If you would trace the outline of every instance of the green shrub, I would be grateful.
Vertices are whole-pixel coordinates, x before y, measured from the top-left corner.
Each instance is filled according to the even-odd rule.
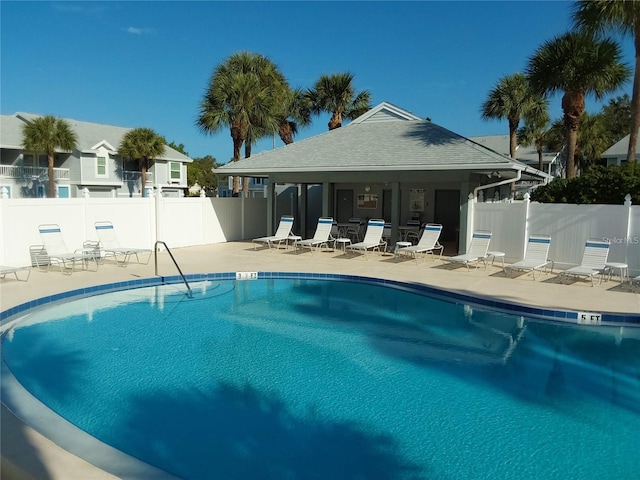
[[[623,204],[626,195],[630,194],[634,205],[640,204],[640,164],[635,162],[619,166],[594,166],[579,177],[570,180],[562,179],[556,179],[547,185],[539,187],[532,193],[530,200],[543,203],[601,204]]]

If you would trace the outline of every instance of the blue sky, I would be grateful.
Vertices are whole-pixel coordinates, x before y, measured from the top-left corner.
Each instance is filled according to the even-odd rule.
[[[213,137],[201,133],[195,125],[200,101],[215,67],[235,52],[246,50],[267,56],[279,66],[293,87],[309,88],[321,74],[353,72],[356,88],[370,90],[373,106],[385,100],[460,134],[470,136],[509,133],[506,122],[481,120],[480,106],[501,76],[524,70],[528,59],[542,43],[570,29],[572,1],[426,1],[352,2],[262,1],[258,2],[166,1],[36,2],[3,0],[0,4],[0,108],[2,115],[22,111],[127,127],[148,127],[178,144],[182,143],[191,157],[213,156],[223,164],[232,157],[232,143],[227,129]],[[327,131],[328,116],[317,116],[312,126],[301,131],[296,141]],[[622,39],[625,61],[633,67],[633,47],[630,39]],[[560,96],[551,99],[552,118],[560,118]],[[273,140],[263,141],[253,148],[253,152],[273,148]],[[588,111],[599,111],[601,104],[592,100],[587,103]],[[630,82],[614,96],[632,92]]]

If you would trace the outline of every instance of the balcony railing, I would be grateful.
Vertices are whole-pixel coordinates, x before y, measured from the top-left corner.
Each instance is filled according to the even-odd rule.
[[[125,182],[131,181],[138,182],[141,178],[141,171],[128,171],[124,170],[122,173],[122,180]],[[151,180],[152,180],[153,176],[152,172],[147,171],[146,178],[147,184],[150,184]]]
[[[38,180],[43,181],[48,180],[48,168],[40,167],[24,166],[0,165],[0,177],[7,178]],[[54,168],[54,180],[69,180],[70,177],[69,173],[69,169],[63,168]]]

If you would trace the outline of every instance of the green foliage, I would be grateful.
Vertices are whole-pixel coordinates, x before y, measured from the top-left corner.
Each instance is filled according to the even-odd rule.
[[[611,144],[616,143],[629,134],[632,121],[631,106],[631,101],[628,95],[624,94],[623,96],[619,96],[614,99],[610,99],[608,105],[603,106],[601,115],[611,138]]]
[[[217,186],[217,175],[211,171],[212,169],[218,166],[218,165],[214,157],[208,155],[201,158],[196,158],[192,163],[187,165],[187,182],[190,187],[197,183],[205,190],[209,190]]]
[[[581,176],[573,179],[557,179],[547,185],[539,187],[534,191],[531,197],[532,201],[544,203],[600,204],[623,204],[626,195],[630,194],[632,198],[632,203],[636,205],[640,204],[640,163],[630,163],[620,166],[594,166]]]
[[[168,146],[181,153],[187,156],[189,156],[188,152],[185,149],[185,145],[181,143],[182,144],[177,144],[173,141],[169,142],[171,143],[167,143]]]

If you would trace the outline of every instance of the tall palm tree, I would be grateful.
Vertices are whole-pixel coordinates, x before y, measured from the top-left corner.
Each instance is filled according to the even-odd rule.
[[[340,73],[329,75],[321,75],[312,88],[307,93],[312,105],[312,113],[317,114],[324,112],[330,113],[331,117],[327,127],[331,130],[341,127],[343,119],[353,120],[370,109],[370,100],[371,96],[369,91],[365,90],[356,93],[353,83],[354,75],[350,73]]]
[[[544,147],[547,145],[548,126],[550,119],[548,112],[545,111],[537,115],[532,115],[525,117],[525,122],[522,128],[518,130],[517,135],[518,143],[524,146],[535,146],[538,157],[538,170],[544,171],[543,156]]]
[[[607,31],[617,31],[633,37],[635,49],[635,65],[631,105],[632,115],[627,161],[634,162],[640,124],[640,0],[581,0],[576,3],[573,18],[577,27],[588,32],[603,33]]]
[[[129,131],[125,134],[120,144],[118,151],[121,156],[128,159],[138,161],[141,169],[141,193],[143,197],[147,196],[145,191],[147,171],[150,165],[150,161],[153,161],[164,153],[166,143],[165,139],[150,128],[137,128]]]
[[[563,117],[567,140],[567,178],[575,178],[577,174],[575,159],[575,150],[580,119],[585,109],[585,96],[592,94],[599,100],[607,93],[613,92],[625,82],[629,75],[629,68],[621,62],[621,51],[619,45],[611,39],[598,40],[585,33],[569,32],[544,43],[529,60],[526,71],[528,77],[534,89],[541,93],[552,94],[563,91],[562,101]]]
[[[56,197],[54,171],[55,153],[56,149],[70,152],[77,148],[77,135],[68,122],[63,119],[48,115],[47,116],[39,117],[23,125],[22,132],[23,149],[28,152],[32,152],[36,154],[42,153],[47,155],[48,163],[49,190],[48,195],[51,198]]]
[[[242,146],[252,128],[252,140],[256,140],[261,136],[278,132],[280,118],[278,114],[281,107],[280,101],[288,87],[286,80],[275,64],[262,55],[248,52],[238,52],[216,67],[209,82],[207,90],[200,104],[199,117],[196,123],[203,133],[213,135],[228,127],[233,141],[233,161],[239,161]],[[240,189],[239,177],[234,177],[233,192],[236,196]]]
[[[525,116],[539,116],[548,109],[548,102],[542,95],[532,89],[525,75],[521,73],[516,73],[512,75],[503,76],[489,93],[488,97],[482,105],[482,116],[483,120],[496,119],[507,119],[509,127],[510,149],[510,156],[515,159],[517,146],[517,133],[520,120]]]

